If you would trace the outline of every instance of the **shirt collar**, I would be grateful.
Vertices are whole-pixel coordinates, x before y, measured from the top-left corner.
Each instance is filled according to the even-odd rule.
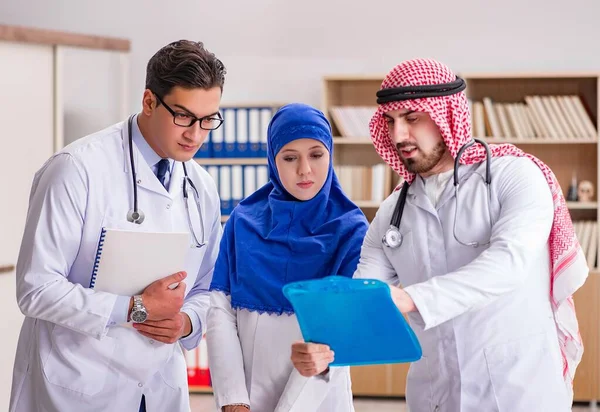
[[[132,139],[134,143],[151,169],[156,173],[157,163],[162,159],[151,147],[143,136],[139,128],[137,119],[139,115],[136,115],[132,127]],[[174,163],[174,159],[169,159],[169,166],[168,173],[171,173],[173,168]]]

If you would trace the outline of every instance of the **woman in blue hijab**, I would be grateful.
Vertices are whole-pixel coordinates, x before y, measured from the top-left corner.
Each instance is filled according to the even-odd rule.
[[[327,373],[311,378],[301,377],[293,366],[290,358],[292,343],[303,340],[292,306],[282,292],[283,286],[290,282],[334,276],[352,277],[358,263],[362,241],[369,226],[362,212],[343,192],[333,169],[333,145],[330,125],[322,112],[305,104],[290,104],[281,108],[272,119],[268,129],[268,153],[269,183],[241,202],[234,210],[225,227],[211,286],[211,304],[207,324],[208,355],[213,387],[218,408],[227,412],[248,411],[272,412],[295,411],[344,412],[353,411],[349,368],[332,368]]]

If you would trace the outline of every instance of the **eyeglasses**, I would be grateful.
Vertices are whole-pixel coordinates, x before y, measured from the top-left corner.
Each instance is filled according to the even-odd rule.
[[[183,127],[190,127],[198,121],[201,129],[208,130],[214,130],[221,126],[223,119],[219,113],[212,115],[207,116],[200,118],[196,117],[189,113],[185,112],[176,112],[161,99],[157,94],[153,92],[153,93],[161,104],[168,110],[173,117],[173,121],[175,125]]]

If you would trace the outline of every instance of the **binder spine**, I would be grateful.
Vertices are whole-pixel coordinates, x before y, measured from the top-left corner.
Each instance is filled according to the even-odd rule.
[[[93,266],[92,274],[89,288],[93,289],[95,285],[96,278],[99,265],[105,238],[106,231],[105,228],[102,228],[99,240],[96,254]]]

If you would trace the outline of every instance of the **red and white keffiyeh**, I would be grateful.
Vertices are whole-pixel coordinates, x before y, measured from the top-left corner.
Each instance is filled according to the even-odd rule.
[[[510,144],[489,144],[492,156],[524,156],[529,158],[542,170],[550,187],[554,202],[554,220],[549,239],[551,266],[551,281],[550,296],[563,359],[563,375],[572,398],[572,381],[583,352],[583,346],[580,334],[572,294],[584,283],[589,271],[586,260],[575,234],[571,218],[560,186],[554,174],[547,165],[535,157]],[[406,170],[390,137],[387,124],[383,114],[392,110],[405,109],[428,113],[439,128],[441,135],[453,158],[455,158],[459,149],[471,139],[471,119],[466,95],[464,91],[459,93],[441,97],[431,97],[391,102],[380,105],[369,123],[372,140],[379,155],[402,177],[410,183],[415,176]],[[446,66],[436,61],[428,59],[413,59],[400,64],[390,71],[382,82],[381,89],[410,86],[432,85],[449,83],[456,80],[456,75]],[[464,151],[459,163],[468,165],[485,161],[485,149],[480,145],[474,145]]]

